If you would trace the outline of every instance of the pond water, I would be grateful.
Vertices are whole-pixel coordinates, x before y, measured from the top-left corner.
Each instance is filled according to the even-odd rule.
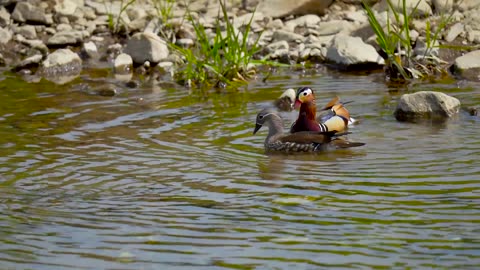
[[[386,87],[381,74],[349,75],[327,70],[320,70],[312,74],[280,70],[265,83],[260,80],[249,83],[247,91],[195,93],[178,86],[142,84],[134,89],[118,85],[119,94],[111,98],[95,95],[81,78],[62,86],[46,81],[30,84],[13,75],[3,74],[0,89],[0,269],[355,269],[480,269],[480,119],[464,112],[443,125],[398,123],[392,115],[399,95],[410,91],[437,90],[459,98],[464,106],[478,105],[480,101],[480,85],[472,82],[419,83],[398,89]],[[347,107],[360,124],[350,128],[349,140],[364,142],[367,146],[313,155],[264,155],[263,145],[266,129],[252,136],[256,112],[267,106],[287,87],[311,86],[316,92],[317,104],[323,104],[337,94],[345,101],[354,100]],[[284,114],[287,126],[296,117],[293,112]],[[98,85],[105,83],[104,78],[90,81]]]

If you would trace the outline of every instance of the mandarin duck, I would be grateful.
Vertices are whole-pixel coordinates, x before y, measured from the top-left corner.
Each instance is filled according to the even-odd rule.
[[[299,115],[297,119],[292,125],[290,131],[292,133],[304,131],[320,131],[324,132],[334,130],[338,132],[342,132],[346,130],[349,124],[352,124],[355,120],[351,118],[349,112],[343,105],[347,103],[338,103],[339,99],[338,96],[334,98],[322,108],[323,113],[317,118],[316,115],[316,106],[315,97],[312,89],[308,87],[302,87],[297,90],[295,103],[295,107],[301,106],[300,107]]]
[[[292,88],[288,88],[290,89],[285,90],[282,94],[278,99],[274,101],[274,106],[281,111],[286,111],[288,112],[293,110],[294,108],[295,101],[296,97],[296,91]]]
[[[256,125],[253,134],[256,134],[259,129],[264,125],[267,126],[269,131],[264,143],[265,150],[268,152],[284,152],[288,153],[297,152],[318,152],[330,149],[347,148],[361,146],[365,143],[355,142],[351,142],[338,138],[347,133],[337,133],[336,131],[320,132],[305,131],[292,134],[284,134],[283,121],[282,119],[276,111],[270,108],[266,108],[258,113],[256,119]]]

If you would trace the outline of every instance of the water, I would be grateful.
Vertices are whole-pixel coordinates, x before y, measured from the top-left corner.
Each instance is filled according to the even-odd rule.
[[[4,75],[0,87],[0,269],[478,269],[480,265],[480,142],[479,119],[464,112],[444,125],[398,123],[392,115],[398,97],[407,91],[438,90],[459,98],[465,106],[477,105],[480,100],[480,85],[466,82],[418,83],[402,89],[387,88],[380,74],[349,75],[326,71],[310,75],[285,71],[271,77],[268,83],[252,82],[247,91],[229,92],[192,93],[180,87],[143,84],[136,90],[117,85],[120,94],[114,97],[102,97],[91,93],[90,89],[105,82],[101,80],[86,83],[79,79],[60,87],[45,80],[31,85],[14,76]],[[266,130],[252,136],[255,114],[279,95],[285,88],[309,85],[316,90],[318,104],[323,104],[337,93],[343,100],[354,100],[348,107],[352,115],[361,122],[350,130],[349,140],[365,142],[367,146],[315,155],[264,155],[263,147]],[[290,121],[296,115],[287,113],[283,116]]]

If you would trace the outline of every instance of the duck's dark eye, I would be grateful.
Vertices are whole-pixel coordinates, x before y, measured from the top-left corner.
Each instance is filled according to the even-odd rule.
[[[303,92],[303,96],[307,96],[309,94],[307,92]]]
[[[259,117],[259,121],[260,120],[264,118],[264,116],[263,115],[259,115],[258,119]]]

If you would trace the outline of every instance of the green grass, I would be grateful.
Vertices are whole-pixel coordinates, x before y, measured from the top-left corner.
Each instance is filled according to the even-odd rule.
[[[193,26],[197,37],[197,45],[193,48],[182,48],[173,44],[169,45],[185,59],[185,65],[179,69],[175,76],[178,81],[188,86],[231,86],[235,87],[246,83],[248,79],[255,74],[255,70],[254,65],[269,63],[266,61],[252,59],[254,55],[259,49],[257,46],[261,33],[252,44],[248,44],[249,36],[251,33],[251,24],[253,20],[253,15],[242,31],[236,30],[233,23],[228,16],[225,1],[220,0],[221,12],[221,19],[216,19],[215,34],[213,39],[209,37],[204,27],[193,18],[191,14],[187,12],[188,19]],[[224,22],[223,31],[220,21]]]
[[[432,53],[434,47],[439,47],[439,35],[451,21],[453,13],[448,16],[442,15],[435,31],[432,33],[431,21],[427,19],[426,26],[425,41],[426,49],[423,55],[419,57],[414,55],[413,41],[410,32],[410,25],[414,14],[418,12],[417,8],[421,0],[419,0],[410,13],[408,13],[408,6],[406,0],[402,0],[402,8],[401,12],[397,12],[394,7],[391,0],[387,0],[389,10],[394,17],[394,21],[390,21],[390,15],[387,16],[387,22],[386,29],[381,25],[372,9],[364,1],[363,4],[369,22],[376,36],[377,43],[386,56],[386,71],[391,80],[409,80],[413,78],[418,78],[425,77],[437,72],[443,73],[441,66],[444,62]]]
[[[134,4],[137,0],[128,0],[130,1],[121,0],[120,3],[120,10],[119,14],[115,16],[112,12],[108,13],[108,24],[109,28],[114,34],[118,34],[121,30],[121,28],[122,24],[126,29],[127,25],[124,21],[123,22],[122,15],[130,5]],[[106,8],[107,6],[107,2],[104,0],[104,4]]]
[[[153,0],[153,4],[156,11],[160,27],[159,31],[159,35],[163,37],[166,40],[173,40],[175,33],[174,28],[171,24],[170,21],[173,16],[173,9],[177,0]]]

